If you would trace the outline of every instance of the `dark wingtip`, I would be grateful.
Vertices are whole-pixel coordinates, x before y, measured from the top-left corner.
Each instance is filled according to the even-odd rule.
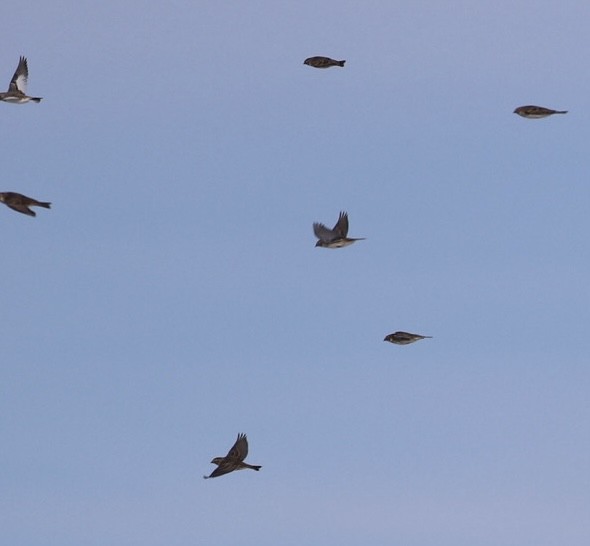
[[[41,98],[31,98],[31,100],[37,103],[38,103],[43,99]]]

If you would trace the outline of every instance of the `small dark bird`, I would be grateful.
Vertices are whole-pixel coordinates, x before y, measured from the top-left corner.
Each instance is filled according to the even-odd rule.
[[[407,345],[426,338],[432,338],[432,336],[426,336],[400,331],[387,335],[384,340],[395,344],[402,345]]]
[[[42,99],[38,97],[31,97],[26,95],[26,90],[28,78],[28,71],[27,60],[25,57],[21,56],[16,70],[9,85],[8,91],[0,93],[0,101],[3,101],[11,103],[20,104],[32,101],[39,103]]]
[[[315,246],[317,247],[334,248],[339,248],[347,246],[359,240],[363,240],[366,238],[348,238],[347,235],[349,227],[348,216],[346,212],[340,212],[339,218],[333,229],[329,229],[323,223],[313,223],[313,231],[318,240]]]
[[[513,113],[515,113],[525,118],[530,119],[538,119],[542,118],[547,117],[554,114],[566,114],[568,111],[559,111],[538,106],[530,105],[525,106],[521,106],[515,109]]]
[[[41,202],[21,194],[13,192],[0,192],[0,202],[5,204],[10,208],[21,213],[31,216],[36,216],[35,212],[28,207],[32,206],[38,206],[46,208],[51,208],[51,202]]]
[[[317,68],[324,69],[334,66],[344,67],[346,60],[338,61],[327,57],[319,56],[316,56],[308,58],[304,61],[304,64]]]
[[[248,453],[248,444],[246,434],[238,434],[237,440],[225,457],[215,457],[211,462],[212,464],[216,464],[217,468],[208,476],[202,476],[206,479],[221,476],[236,470],[247,469],[251,469],[259,471],[261,467],[260,465],[253,465],[243,462]]]

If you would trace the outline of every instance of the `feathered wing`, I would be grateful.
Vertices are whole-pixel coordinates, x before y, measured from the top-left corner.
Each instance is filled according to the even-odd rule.
[[[225,459],[231,459],[232,465],[238,462],[242,462],[246,457],[248,453],[248,444],[246,434],[239,433],[236,441],[225,457]]]
[[[203,476],[206,480],[210,478],[216,478],[219,476],[223,476],[224,474],[228,474],[236,469],[236,465],[225,460],[223,460],[217,467],[209,476]]]
[[[527,114],[532,115],[550,115],[555,113],[555,110],[550,109],[542,107],[533,106],[529,106],[525,111]]]
[[[26,94],[27,83],[28,79],[28,67],[26,58],[21,56],[19,62],[18,66],[13,76],[9,87],[9,91],[14,92],[19,91]]]
[[[19,204],[7,204],[8,207],[18,212],[31,216],[36,216],[36,213],[25,205]]]
[[[334,227],[333,231],[337,233],[340,237],[345,238],[347,235],[349,229],[349,225],[348,216],[346,212],[341,211],[339,215],[339,219]]]
[[[221,476],[236,470],[236,466],[234,462],[230,462],[223,460],[217,467],[209,476],[203,476],[207,479]]]
[[[337,237],[337,234],[332,230],[326,227],[324,224],[315,222],[313,225],[313,230],[315,235],[318,239],[322,241],[327,242],[331,241]]]

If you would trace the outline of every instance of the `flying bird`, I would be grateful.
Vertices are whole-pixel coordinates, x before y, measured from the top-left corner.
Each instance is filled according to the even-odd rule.
[[[525,106],[521,106],[515,109],[513,113],[515,113],[525,118],[530,119],[538,119],[542,118],[547,117],[554,114],[566,114],[568,111],[560,111],[532,105],[527,105]]]
[[[3,101],[11,103],[20,104],[32,101],[39,103],[42,99],[38,97],[31,97],[26,95],[26,90],[28,78],[28,70],[27,59],[21,55],[18,66],[12,78],[7,92],[0,93],[0,101]]]
[[[0,192],[0,202],[5,204],[10,208],[18,212],[31,216],[36,216],[35,212],[28,207],[32,206],[38,206],[46,208],[51,208],[51,202],[41,202],[16,192]]]
[[[415,334],[410,333],[401,331],[396,332],[388,335],[383,340],[396,344],[401,345],[407,345],[426,338],[432,338],[432,336],[427,336]]]
[[[246,434],[239,434],[236,441],[225,457],[216,457],[210,462],[218,467],[208,476],[202,476],[206,479],[221,476],[236,470],[247,469],[251,469],[259,471],[261,467],[260,465],[253,465],[243,462],[248,453],[248,444]]]
[[[333,229],[329,229],[323,224],[317,222],[313,223],[313,231],[318,240],[315,246],[317,247],[334,248],[341,248],[352,244],[356,241],[366,239],[364,238],[348,238],[347,235],[349,227],[348,216],[347,212],[340,212],[338,221],[337,222]]]
[[[346,60],[338,61],[327,57],[319,56],[316,56],[308,58],[304,61],[304,64],[317,68],[324,69],[334,66],[344,67]]]

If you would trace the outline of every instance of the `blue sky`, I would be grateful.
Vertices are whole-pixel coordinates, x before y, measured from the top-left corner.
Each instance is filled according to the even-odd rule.
[[[1,22],[0,80],[7,86],[21,54],[29,57],[29,93],[44,98],[40,104],[0,105],[4,133],[2,191],[17,191],[54,204],[33,219],[2,207],[3,295],[0,401],[0,529],[10,546],[153,545],[259,546],[393,544],[408,546],[586,545],[590,539],[589,407],[590,231],[588,174],[590,6],[587,2],[247,2],[106,2],[33,2],[12,6]],[[264,467],[205,481],[212,457],[226,454],[240,431],[251,440],[248,461]],[[350,235],[368,239],[338,251],[314,248],[313,221],[333,225],[342,209],[350,214]],[[530,121],[511,113],[523,103],[568,110],[568,115]],[[382,342],[384,335],[402,329],[435,337],[403,348]],[[346,59],[346,67],[320,71],[301,64],[312,54]]]

